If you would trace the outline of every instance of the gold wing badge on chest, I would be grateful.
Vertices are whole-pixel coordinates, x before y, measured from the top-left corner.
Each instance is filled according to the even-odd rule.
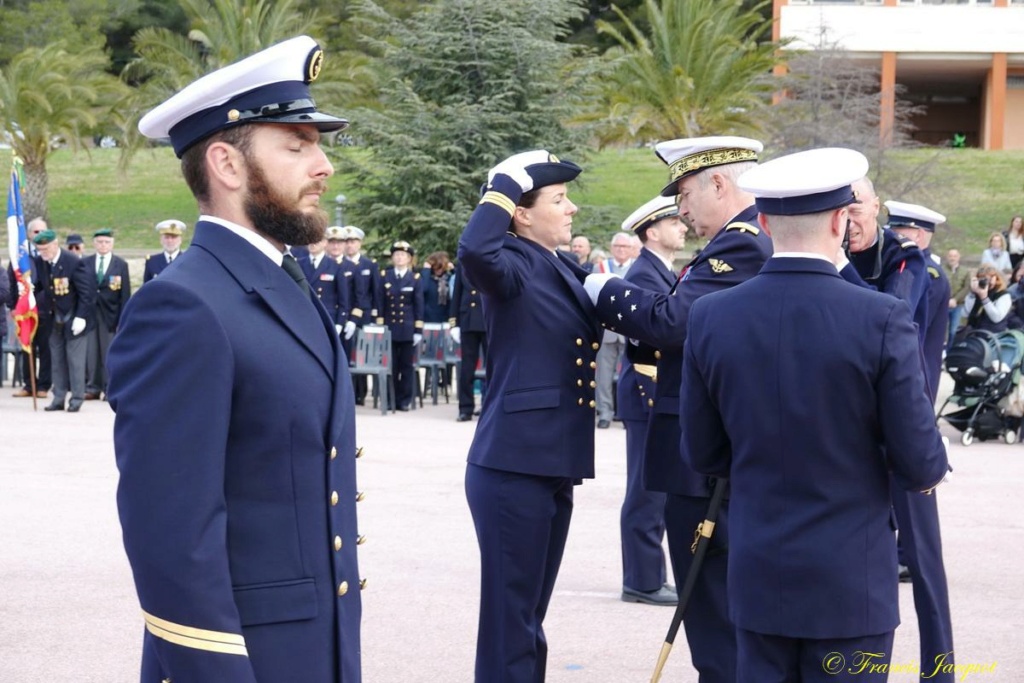
[[[721,259],[711,258],[708,261],[713,273],[718,274],[726,273],[734,270],[734,268]]]

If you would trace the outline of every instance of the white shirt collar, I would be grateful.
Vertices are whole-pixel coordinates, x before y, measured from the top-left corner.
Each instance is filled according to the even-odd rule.
[[[318,267],[324,256],[324,251],[318,255],[314,255],[310,254],[310,261],[312,265],[314,270]]]
[[[644,249],[659,260],[666,266],[668,270],[674,272],[674,266],[673,262],[657,252],[645,246]]]
[[[283,261],[283,254],[266,239],[253,230],[249,229],[227,220],[217,217],[204,214],[199,217],[199,220],[214,223],[227,229],[240,237],[252,245],[276,264],[279,268]]]
[[[395,272],[396,276],[400,278],[405,276],[405,275],[408,271],[408,269],[404,269],[400,270],[396,268],[394,272]]]

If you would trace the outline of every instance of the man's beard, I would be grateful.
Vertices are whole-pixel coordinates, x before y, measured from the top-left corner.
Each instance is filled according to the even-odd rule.
[[[298,196],[290,202],[270,187],[265,174],[259,164],[247,155],[246,160],[249,174],[248,191],[245,201],[244,209],[256,230],[270,239],[288,245],[306,245],[323,240],[328,222],[328,216],[326,212],[318,208],[306,214],[296,207],[298,200],[305,194],[312,190],[325,189],[323,181],[315,181],[303,187]]]

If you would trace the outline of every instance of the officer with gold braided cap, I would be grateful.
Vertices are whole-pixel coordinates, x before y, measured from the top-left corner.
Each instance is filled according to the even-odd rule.
[[[670,180],[661,193],[667,196],[677,194],[680,215],[698,236],[709,240],[700,253],[685,266],[670,293],[650,291],[621,279],[592,274],[585,285],[596,305],[600,320],[609,328],[655,347],[658,380],[647,435],[644,463],[644,482],[647,489],[666,493],[665,525],[676,584],[682,586],[693,556],[690,549],[696,527],[704,519],[711,491],[710,481],[685,465],[679,456],[680,430],[679,403],[683,344],[687,336],[688,315],[693,302],[708,293],[730,288],[756,275],[772,251],[771,240],[757,224],[753,196],[737,187],[736,177],[755,166],[763,144],[745,137],[717,136],[663,141],[656,146],[657,156],[670,166]],[[703,682],[735,681],[736,651],[734,629],[728,615],[725,582],[727,566],[727,505],[723,505],[711,546],[683,620],[692,661]],[[702,429],[701,425],[682,425],[682,429]]]

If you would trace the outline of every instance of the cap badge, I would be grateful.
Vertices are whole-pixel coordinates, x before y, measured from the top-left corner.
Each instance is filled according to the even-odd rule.
[[[307,60],[306,70],[307,76],[306,82],[310,83],[314,81],[318,78],[322,67],[324,56],[323,50],[317,47],[310,54]]]
[[[228,111],[227,116],[228,121],[234,122],[239,120],[240,116],[240,112],[236,109],[232,109]]]

